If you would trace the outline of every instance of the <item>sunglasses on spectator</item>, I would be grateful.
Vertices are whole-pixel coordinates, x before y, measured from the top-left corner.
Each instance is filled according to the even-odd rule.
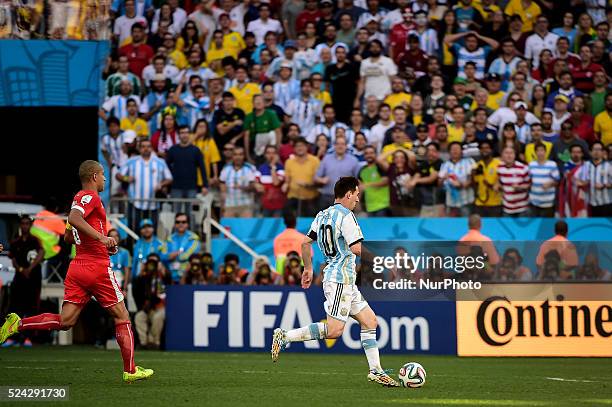
[[[186,220],[177,220],[176,219],[175,224],[186,224],[189,222]]]
[[[521,100],[522,99],[516,98],[511,98],[510,101],[513,102],[517,102]]]

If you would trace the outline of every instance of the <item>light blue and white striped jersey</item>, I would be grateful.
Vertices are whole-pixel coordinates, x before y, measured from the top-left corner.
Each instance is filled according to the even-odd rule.
[[[317,241],[318,246],[323,254],[325,259],[326,265],[324,269],[324,281],[334,282],[344,284],[354,284],[356,279],[356,255],[351,252],[350,247],[355,244],[363,240],[363,234],[352,211],[337,203],[324,210],[319,212],[312,223],[308,236],[312,239]]]
[[[102,109],[111,115],[116,117],[120,120],[123,118],[128,116],[127,107],[127,101],[130,99],[134,99],[140,108],[141,102],[139,96],[135,95],[124,96],[120,95],[116,95],[107,99],[102,105]]]
[[[421,49],[428,55],[437,55],[439,48],[438,34],[433,28],[429,28],[421,33],[417,32],[419,31],[414,30],[409,33],[413,33],[418,36]]]
[[[130,158],[120,171],[121,175],[134,177],[134,182],[130,183],[128,189],[128,197],[134,202],[134,206],[138,209],[145,210],[155,210],[157,207],[155,203],[140,200],[147,200],[155,198],[155,189],[163,180],[172,180],[172,175],[165,161],[153,154],[148,161],[140,156]]]
[[[326,124],[322,123],[316,125],[307,133],[302,130],[302,134],[306,134],[306,138],[308,142],[314,144],[317,138],[320,134],[324,134],[330,142],[330,146],[334,146],[336,131],[338,128],[342,128],[348,131],[348,126],[341,122],[335,122],[330,128]]]
[[[612,203],[612,188],[606,187],[612,184],[612,163],[609,161],[602,161],[598,164],[595,164],[591,161],[584,163],[578,175],[580,180],[585,181],[589,181],[589,197],[588,201],[591,206],[602,206]],[[600,184],[604,188],[596,188],[597,184]]]
[[[321,113],[321,102],[313,97],[311,96],[306,102],[301,97],[295,98],[288,103],[288,105],[280,105],[285,111],[287,115],[291,117],[291,122],[296,124],[300,127],[302,134],[309,134],[313,127],[315,127],[317,119],[318,119]]]
[[[443,184],[446,191],[446,206],[455,208],[464,206],[473,203],[475,198],[473,188],[458,188],[451,184],[450,179],[452,178],[461,182],[466,182],[470,177],[473,169],[475,165],[475,161],[471,158],[463,158],[456,162],[450,160],[443,163],[438,174],[439,178],[443,178],[448,177]]]
[[[457,53],[458,77],[467,78],[464,71],[466,62],[475,62],[476,67],[475,79],[484,79],[486,60],[488,54],[490,50],[489,46],[478,47],[475,51],[471,52],[464,47],[456,43],[454,47]]]
[[[195,100],[193,96],[189,95],[183,99],[184,105],[182,109],[182,113],[184,123],[179,123],[184,125],[188,125],[190,129],[194,129],[196,123],[199,119],[206,118],[209,122],[211,118],[210,111],[210,98],[207,96],[205,96],[199,100]]]
[[[139,112],[143,114],[149,113],[149,111],[154,109],[156,102],[158,102],[161,104],[161,108],[152,116],[148,122],[150,134],[154,134],[158,130],[160,129],[161,125],[162,114],[163,108],[167,106],[167,97],[165,92],[158,93],[152,91],[144,98],[140,107]]]
[[[287,82],[277,81],[273,86],[274,94],[275,96],[274,103],[279,106],[286,110],[286,108],[289,104],[291,100],[298,98],[300,95],[300,82],[295,79],[291,79]]]
[[[531,181],[531,185],[529,193],[529,203],[540,208],[548,208],[554,205],[556,187],[543,188],[543,184],[553,181],[560,181],[560,175],[557,164],[554,161],[548,160],[544,163],[540,164],[536,161],[530,162],[528,168]]]
[[[515,71],[518,64],[522,59],[516,56],[511,59],[507,64],[501,56],[494,60],[489,67],[488,73],[495,73],[500,75],[502,79],[502,90],[506,92],[508,90],[511,78]]]
[[[123,145],[131,142],[126,137],[125,132],[121,131],[118,136],[114,138],[109,134],[103,135],[101,142],[101,151],[109,153],[113,164],[118,168],[120,168],[128,161],[128,156],[123,149]]]
[[[345,133],[346,135],[347,143],[350,147],[351,146],[353,145],[355,141],[355,137],[356,133],[352,128],[348,128]],[[359,132],[363,133],[365,136],[368,142],[369,143],[371,131],[370,130],[364,127],[359,130]]]
[[[228,164],[224,166],[219,177],[220,181],[226,185],[227,189],[225,200],[225,207],[250,206],[254,205],[253,193],[244,190],[244,187],[248,187],[251,183],[256,181],[257,170],[251,163],[244,163],[241,167],[237,168],[232,164]]]

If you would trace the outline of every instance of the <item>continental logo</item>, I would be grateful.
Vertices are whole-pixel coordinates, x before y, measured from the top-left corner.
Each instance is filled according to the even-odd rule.
[[[573,357],[612,357],[612,347],[609,340],[612,335],[612,302],[601,300],[572,300],[558,293],[534,299],[515,300],[511,294],[490,294],[482,300],[457,301],[457,348],[459,356],[530,356]]]
[[[537,304],[514,304],[506,297],[494,296],[488,298],[480,304],[477,314],[477,327],[480,338],[488,345],[498,347],[505,346],[517,338],[537,338],[567,337],[584,338],[598,336],[604,338],[612,337],[612,307],[608,305],[593,307],[586,304],[578,305],[566,304],[562,301],[556,301],[554,306],[547,300]]]

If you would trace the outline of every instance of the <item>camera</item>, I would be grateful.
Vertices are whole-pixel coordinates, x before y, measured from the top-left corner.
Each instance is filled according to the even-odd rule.
[[[230,274],[234,273],[235,269],[233,265],[229,264],[228,264],[224,266],[223,272],[226,274]]]
[[[152,258],[148,258],[145,264],[145,270],[148,272],[154,272],[157,270],[159,262],[156,259]]]

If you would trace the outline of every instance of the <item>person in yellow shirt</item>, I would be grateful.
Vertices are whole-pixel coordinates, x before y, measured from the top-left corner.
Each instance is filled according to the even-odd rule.
[[[188,61],[183,52],[176,48],[176,42],[174,37],[171,33],[166,33],[163,38],[163,45],[167,50],[167,56],[169,63],[181,70],[185,69],[188,65]]]
[[[210,187],[214,187],[218,184],[219,172],[218,166],[216,164],[222,160],[216,143],[209,130],[207,119],[200,119],[196,121],[194,128],[193,141],[194,145],[199,148],[202,153],[203,157],[207,180]],[[198,185],[203,185],[200,172],[198,170],[197,179]]]
[[[532,141],[525,146],[525,150],[524,154],[526,163],[528,164],[533,161],[537,161],[537,157],[535,151],[535,145],[538,143],[543,143],[546,149],[546,159],[549,159],[552,148],[552,143],[547,141],[542,140],[543,131],[541,123],[534,123],[530,125],[531,132],[531,137]]]
[[[612,143],[612,93],[608,93],[605,99],[605,108],[607,109],[600,113],[595,117],[594,124],[594,130],[595,134],[599,140],[603,143],[606,148]]]
[[[323,80],[323,76],[319,73],[314,73],[309,77],[313,84],[313,90],[311,94],[314,98],[321,102],[321,106],[324,106],[328,104],[332,104],[331,96],[328,91],[324,90],[322,87]]]
[[[477,0],[473,2],[474,8],[478,10],[486,21],[489,21],[489,14],[493,14],[502,10],[498,5],[496,5],[494,0]]]
[[[482,140],[479,147],[481,158],[476,164],[473,170],[473,183],[476,188],[475,205],[476,211],[480,216],[487,217],[502,217],[502,195],[499,189],[498,174],[497,168],[501,165],[501,161],[497,158],[493,158],[493,150],[491,142],[487,140]]]
[[[129,98],[126,104],[127,109],[127,116],[121,119],[120,123],[120,127],[122,131],[130,130],[134,131],[138,138],[149,138],[150,135],[148,125],[146,121],[138,117],[138,105],[135,99]]]
[[[511,16],[517,14],[522,18],[523,23],[522,32],[528,32],[533,31],[536,20],[539,15],[542,14],[542,10],[535,1],[531,0],[510,0],[506,7],[504,11],[506,15]]]
[[[396,106],[402,105],[405,109],[409,109],[409,106],[412,98],[411,94],[405,92],[405,88],[403,80],[399,77],[393,77],[391,84],[391,88],[392,92],[382,101],[390,106],[392,111]],[[393,114],[391,119],[394,119]]]
[[[455,106],[452,110],[451,114],[453,118],[453,122],[447,125],[448,131],[448,139],[447,139],[449,143],[456,142],[463,143],[465,136],[464,126],[465,116],[465,109],[461,106]]]
[[[210,45],[208,52],[206,54],[206,66],[215,72],[218,76],[223,76],[225,73],[222,63],[223,58],[230,56],[237,60],[237,54],[233,53],[230,49],[224,47],[223,34],[221,30],[216,30],[213,34],[213,40]]]
[[[488,91],[487,101],[486,106],[491,109],[495,110],[499,109],[504,98],[506,93],[501,90],[501,76],[496,73],[489,73],[486,77],[486,87]]]
[[[236,78],[237,82],[235,86],[232,87],[228,90],[233,94],[236,99],[236,107],[242,110],[246,114],[252,113],[253,107],[253,96],[262,93],[259,85],[255,83],[248,83],[247,68],[241,65],[236,68]]]
[[[408,137],[405,130],[401,127],[397,126],[392,129],[392,137],[393,143],[383,147],[381,154],[378,158],[382,159],[386,158],[390,164],[393,160],[393,153],[399,149],[412,150],[413,144]]]
[[[228,50],[232,53],[236,55],[235,57],[237,60],[237,55],[244,49],[246,48],[246,44],[241,34],[235,31],[231,31],[231,25],[232,23],[229,14],[225,13],[219,16],[219,26],[223,34],[223,48]]]
[[[297,210],[296,216],[314,216],[318,210],[318,197],[319,193],[316,185],[313,181],[317,170],[320,164],[320,160],[315,156],[308,153],[309,144],[304,137],[298,137],[294,143],[294,154],[285,163],[285,182],[281,187],[283,192],[287,194],[289,206]]]

